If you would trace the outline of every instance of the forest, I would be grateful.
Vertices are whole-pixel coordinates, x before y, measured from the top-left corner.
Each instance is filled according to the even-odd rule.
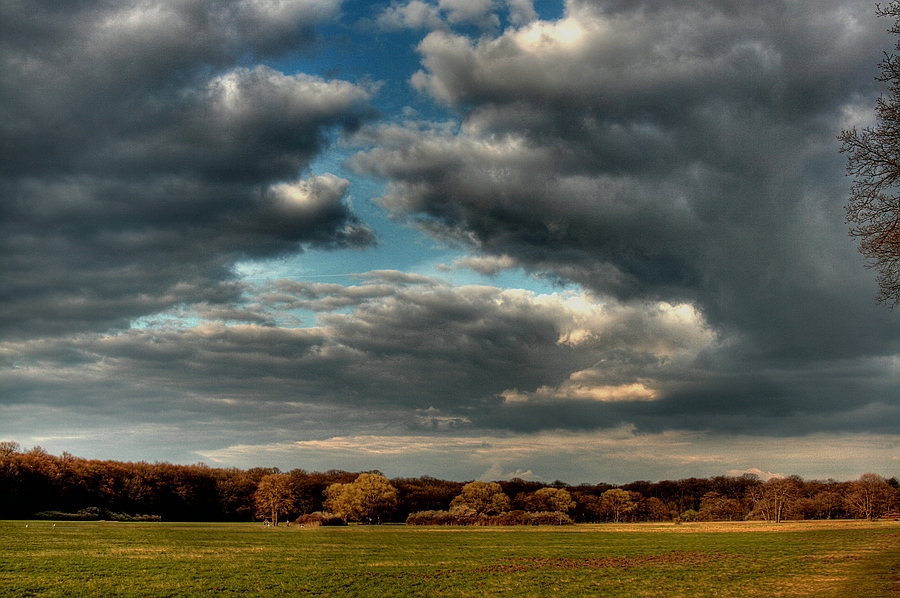
[[[378,472],[280,470],[276,468],[216,468],[201,464],[188,465],[84,459],[65,452],[56,457],[39,447],[24,451],[15,441],[0,442],[0,519],[82,519],[234,522],[243,521],[308,521],[314,515],[344,522],[431,524],[483,524],[488,525],[668,521],[839,519],[900,518],[900,485],[896,477],[888,479],[870,472],[853,481],[807,480],[795,476],[762,480],[753,475],[636,482],[620,485],[602,483],[571,485],[558,481],[548,484],[520,479],[460,482],[427,477],[387,479]]]

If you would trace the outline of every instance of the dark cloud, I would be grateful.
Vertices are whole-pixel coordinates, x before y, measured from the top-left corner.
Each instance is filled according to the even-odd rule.
[[[571,0],[563,19],[508,31],[498,37],[473,40],[445,31],[431,32],[418,46],[424,68],[411,79],[415,87],[461,112],[460,128],[414,124],[386,126],[367,134],[374,147],[356,157],[359,169],[387,177],[391,183],[381,202],[398,218],[410,221],[436,236],[456,238],[479,251],[622,300],[686,301],[696,306],[722,338],[716,354],[695,363],[694,384],[653,403],[549,405],[537,416],[531,404],[505,406],[491,422],[526,427],[600,425],[634,421],[653,429],[672,426],[770,430],[821,411],[834,415],[881,401],[896,407],[896,382],[886,392],[831,374],[849,362],[896,355],[900,348],[898,319],[874,305],[875,288],[841,222],[847,187],[835,137],[862,99],[871,103],[875,65],[890,43],[868,2],[829,2],[810,8],[785,2],[591,2]],[[868,419],[862,428],[883,429],[878,420]]]
[[[508,243],[525,262],[568,261],[575,256],[586,262],[582,279],[606,290],[625,294],[653,292],[662,281],[693,294],[708,266],[697,254],[709,246],[722,246],[737,228],[753,242],[782,235],[798,215],[785,209],[803,203],[807,163],[834,155],[834,134],[842,108],[853,92],[870,86],[872,52],[862,53],[844,40],[879,47],[874,25],[864,30],[844,17],[853,12],[842,4],[810,21],[807,11],[787,15],[781,2],[749,4],[737,12],[700,3],[668,4],[650,9],[640,4],[614,17],[579,3],[571,3],[567,20],[533,27],[475,43],[448,33],[431,34],[419,45],[426,68],[413,81],[423,90],[467,111],[461,134],[453,137],[440,130],[399,134],[387,130],[378,138],[385,145],[361,159],[362,165],[392,178],[395,186],[384,202],[399,213],[419,215],[474,236],[479,246],[497,254]],[[621,276],[609,282],[606,272],[590,278],[590,268],[613,265]],[[706,247],[684,241],[698,236]]]
[[[99,2],[6,4],[0,16],[0,267],[0,336],[20,337],[127,326],[130,320],[180,304],[232,302],[241,295],[230,269],[236,260],[299,251],[304,246],[359,247],[373,244],[373,233],[358,221],[346,201],[348,182],[333,176],[297,180],[326,146],[333,131],[352,131],[370,115],[371,88],[304,75],[286,75],[252,61],[310,47],[315,24],[337,13],[338,2],[277,1],[165,2],[139,3]]]
[[[701,448],[678,448],[681,460],[734,460],[733,439],[771,458],[771,437],[788,437],[815,458],[822,438],[877,439],[880,463],[888,463],[896,442],[900,323],[875,303],[876,285],[846,232],[842,208],[849,187],[836,137],[842,126],[864,125],[876,93],[877,61],[892,42],[866,2],[829,0],[813,7],[771,0],[743,2],[570,0],[560,21],[536,21],[531,2],[394,2],[382,15],[382,25],[431,29],[418,46],[422,67],[409,81],[422,97],[397,120],[371,124],[375,85],[284,73],[271,67],[315,46],[315,25],[337,16],[339,1],[159,1],[131,6],[108,1],[0,6],[0,408],[7,430],[66,428],[99,416],[119,436],[133,421],[136,458],[143,438],[190,435],[190,450],[233,445],[220,454],[255,455],[253,445],[289,446],[298,437],[321,455],[407,455],[408,438],[434,463],[451,461],[450,453],[425,448],[433,437],[483,470],[492,450],[503,472],[529,468],[514,453],[552,467],[582,454],[581,472],[595,470],[596,462],[654,463],[651,470],[667,477],[674,445],[704,438]],[[350,161],[362,173],[387,182],[380,203],[396,221],[417,227],[442,243],[433,254],[415,235],[397,236],[385,254],[415,265],[418,273],[365,269],[348,260],[324,276],[316,264],[270,260],[306,250],[368,247],[375,235],[351,210],[351,187],[369,190],[371,182],[309,171],[340,135],[352,135],[362,149]],[[547,295],[490,286],[455,286],[420,274],[435,269],[461,277],[460,268],[496,277],[511,269],[586,289]],[[420,121],[428,96],[451,112],[446,122]],[[240,279],[249,258],[260,277]],[[496,34],[496,22],[518,26]]]
[[[612,442],[630,459],[631,466],[615,475],[627,480],[636,472],[636,453],[655,459],[673,442],[683,454],[694,438],[682,431],[714,429],[734,436],[795,435],[815,431],[844,432],[848,426],[889,434],[898,409],[890,402],[892,361],[847,363],[825,380],[814,371],[770,372],[762,381],[757,374],[724,373],[698,364],[715,363],[719,342],[696,312],[686,305],[598,303],[584,294],[543,295],[481,286],[457,287],[396,272],[374,272],[352,287],[282,281],[267,287],[244,312],[201,309],[202,318],[253,321],[268,313],[280,313],[291,298],[304,308],[307,300],[324,312],[317,325],[291,329],[268,325],[191,324],[191,315],[112,335],[96,334],[0,343],[0,410],[14,414],[25,404],[37,431],[72,408],[81,422],[70,434],[98,429],[80,420],[93,414],[133,445],[140,439],[189,434],[181,446],[219,457],[246,452],[251,465],[269,461],[267,445],[286,454],[279,463],[311,462],[294,439],[331,439],[313,462],[332,466],[390,458],[379,445],[403,446],[404,454],[428,455],[426,435],[464,459],[468,436],[489,433],[500,439],[500,448],[482,445],[471,458],[479,468],[492,459],[516,463],[540,463],[545,476],[555,476],[561,454],[589,455]],[[543,430],[591,430],[606,429],[599,437],[581,436],[574,445],[564,432],[551,439],[530,436]],[[569,474],[573,480],[592,479],[594,470],[587,464]],[[711,450],[724,450],[732,437],[710,438]],[[518,446],[544,442],[541,459]],[[472,464],[462,473],[450,466],[443,475],[472,476]],[[618,432],[628,420],[641,434]],[[126,453],[140,459],[141,449],[134,445]],[[855,392],[855,399],[841,399],[843,389]],[[821,391],[818,406],[805,400]],[[96,442],[83,441],[88,451],[97,451]],[[516,448],[501,448],[517,436]],[[858,389],[878,392],[863,397]]]
[[[324,310],[315,326],[291,329],[268,325],[208,323],[193,325],[172,321],[111,336],[99,334],[2,344],[0,393],[10,405],[27,397],[34,403],[60,407],[77,398],[79,404],[100,406],[113,393],[121,409],[130,403],[142,413],[160,401],[173,402],[181,410],[211,415],[234,410],[236,403],[281,413],[302,412],[320,406],[342,407],[354,412],[374,409],[416,428],[425,412],[429,421],[486,421],[500,405],[513,402],[561,404],[574,398],[583,403],[654,398],[654,389],[677,381],[677,370],[715,340],[690,308],[659,305],[629,306],[596,304],[584,295],[548,296],[481,286],[455,288],[432,280],[424,282],[397,273],[379,272],[358,286],[322,285],[284,281],[263,293],[255,311],[222,310],[218,315],[226,320],[260,321],[270,308],[280,312],[293,296],[296,307]],[[58,397],[49,390],[63,384],[69,389]],[[384,281],[404,278],[404,284],[388,287]],[[210,308],[200,312],[207,319],[217,315]],[[494,421],[491,427],[509,427],[513,423]]]

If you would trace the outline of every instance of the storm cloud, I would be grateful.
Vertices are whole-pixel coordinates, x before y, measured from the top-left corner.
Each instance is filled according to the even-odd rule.
[[[897,319],[874,305],[875,289],[840,219],[847,188],[834,138],[873,90],[872,48],[886,47],[883,31],[866,3],[834,2],[817,5],[813,13],[797,2],[588,2],[572,0],[560,21],[539,21],[494,37],[474,39],[440,30],[427,35],[418,46],[424,68],[410,78],[414,87],[459,111],[459,125],[400,122],[373,129],[363,141],[374,146],[357,157],[357,168],[388,178],[391,186],[380,201],[396,218],[413,223],[438,238],[453,238],[488,259],[506,259],[533,272],[580,284],[598,294],[624,303],[659,300],[693,305],[721,338],[717,352],[694,364],[704,374],[657,402],[628,407],[612,419],[648,422],[658,413],[661,428],[691,419],[706,428],[781,429],[780,416],[836,412],[881,403],[896,412]],[[895,379],[884,390],[850,391],[869,368]],[[524,414],[521,421],[566,427],[585,415]]]
[[[301,246],[362,247],[374,242],[374,234],[357,219],[344,199],[348,188],[327,179],[303,180],[305,169],[324,149],[332,132],[353,130],[368,116],[371,88],[303,74],[287,75],[253,61],[312,44],[314,24],[337,13],[338,2],[243,2],[161,2],[134,4],[111,2],[5,4],[0,21],[2,136],[0,231],[0,297],[0,335],[18,337],[127,327],[132,319],[184,303],[224,303],[241,294],[230,269],[236,260],[298,251]],[[301,186],[306,199],[290,208],[283,196]]]
[[[842,220],[849,187],[837,137],[843,127],[866,126],[878,91],[877,63],[893,41],[867,1],[828,0],[813,7],[790,1],[567,1],[557,19],[527,0],[370,3],[332,0],[96,2],[11,4],[0,8],[0,402],[0,434],[61,442],[110,436],[134,458],[206,459],[253,466],[252,458],[308,458],[320,468],[397,468],[388,474],[475,475],[535,474],[584,481],[602,470],[621,483],[638,477],[721,474],[735,468],[850,477],[891,462],[900,410],[900,320],[875,302],[877,287]],[[832,470],[817,445],[853,446]],[[165,438],[169,453],[138,454],[151,438]],[[797,453],[771,455],[772,438]]]
[[[407,411],[410,425],[447,418],[465,422],[480,416],[486,406],[514,402],[570,400],[593,402],[632,400],[636,392],[652,400],[657,385],[666,385],[676,364],[689,363],[715,339],[691,308],[661,304],[639,308],[595,303],[583,295],[547,295],[483,286],[454,287],[432,280],[385,284],[388,272],[371,276],[366,283],[350,287],[282,281],[259,295],[261,309],[316,309],[320,311],[319,326],[292,328],[256,324],[228,325],[221,323],[136,329],[114,335],[101,334],[3,344],[3,363],[7,368],[0,381],[5,396],[47,397],[41,402],[51,406],[65,405],[75,394],[86,407],[97,396],[95,407],[103,410],[112,385],[120,403],[142,409],[164,397],[186,396],[178,405],[204,413],[217,399],[226,412],[239,403],[288,403],[277,411],[304,411],[306,405],[323,404],[351,409],[360,407]],[[47,388],[67,388],[61,401]],[[526,397],[520,389],[537,389],[540,396]],[[635,376],[649,386],[634,385]],[[338,311],[352,305],[350,314]]]

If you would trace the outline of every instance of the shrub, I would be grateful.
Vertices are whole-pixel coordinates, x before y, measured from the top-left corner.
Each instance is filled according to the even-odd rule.
[[[698,520],[698,512],[692,509],[685,510],[680,516],[680,520],[684,522],[692,522]]]
[[[413,513],[409,515],[406,521],[406,525],[458,525],[459,517],[447,511],[439,510],[431,510]]]
[[[347,524],[343,519],[333,514],[325,512],[319,511],[302,515],[296,519],[295,523],[302,526],[307,527],[336,526],[346,526]]]

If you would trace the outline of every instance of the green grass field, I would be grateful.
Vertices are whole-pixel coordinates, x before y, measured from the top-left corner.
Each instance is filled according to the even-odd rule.
[[[387,526],[306,529],[243,524],[63,523],[0,521],[0,596],[188,596],[192,595],[343,596],[710,596],[900,596],[900,522],[818,522],[771,525],[762,523],[597,525],[560,528],[450,528]]]

